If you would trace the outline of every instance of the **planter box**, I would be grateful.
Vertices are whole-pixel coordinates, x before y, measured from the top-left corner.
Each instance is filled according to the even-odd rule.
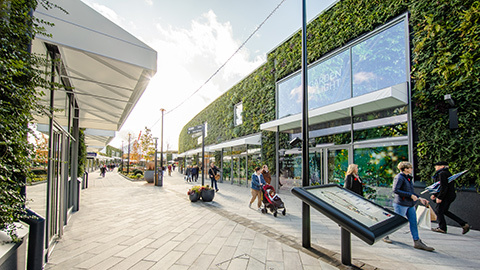
[[[144,177],[145,181],[149,183],[153,183],[154,181],[155,171],[153,170],[146,170],[144,173]]]
[[[190,193],[189,198],[191,202],[195,202],[199,200],[200,198],[200,193],[197,193],[195,192],[191,194]]]
[[[10,243],[10,238],[6,232],[0,231],[0,270],[26,269],[27,261],[26,262],[27,256],[28,236],[29,228],[27,224],[21,223],[17,223],[17,235],[22,241],[18,243]]]
[[[211,202],[213,199],[215,195],[215,190],[211,189],[213,190],[202,190],[201,193],[202,200],[205,202]]]

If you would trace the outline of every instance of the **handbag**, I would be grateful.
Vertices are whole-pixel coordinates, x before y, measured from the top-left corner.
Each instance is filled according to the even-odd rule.
[[[218,172],[217,174],[215,174],[214,178],[216,179],[214,180],[219,180],[221,176],[220,175]]]

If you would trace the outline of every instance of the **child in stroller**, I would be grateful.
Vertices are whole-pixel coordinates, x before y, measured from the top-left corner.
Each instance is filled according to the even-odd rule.
[[[274,188],[270,185],[264,185],[262,188],[263,198],[263,202],[264,208],[262,209],[262,213],[267,213],[267,207],[272,212],[275,217],[277,217],[278,209],[283,209],[282,214],[284,215],[286,214],[286,210],[283,202],[280,198],[276,193]]]

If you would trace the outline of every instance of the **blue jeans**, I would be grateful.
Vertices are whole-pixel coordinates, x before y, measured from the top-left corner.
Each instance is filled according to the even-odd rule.
[[[213,178],[211,178],[212,184],[211,182],[211,187],[215,189],[216,190],[218,190],[217,183],[217,181]]]
[[[393,203],[394,211],[398,214],[407,218],[409,222],[410,227],[410,231],[414,240],[418,240],[419,239],[418,230],[417,224],[415,207],[411,207],[399,205],[395,203]]]

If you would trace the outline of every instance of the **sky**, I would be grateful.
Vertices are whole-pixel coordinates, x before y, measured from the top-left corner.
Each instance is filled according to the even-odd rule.
[[[121,0],[81,0],[86,4],[152,48],[157,51],[157,72],[120,130],[110,144],[119,148],[128,141],[128,132],[135,137],[147,127],[152,130],[153,137],[160,137],[162,124],[160,108],[165,108],[163,130],[164,150],[178,150],[178,138],[183,127],[196,115],[213,101],[265,62],[267,53],[275,48],[301,28],[302,22],[302,0],[244,0],[240,1],[222,0],[140,0],[133,1]],[[333,4],[337,0],[306,0],[308,22],[316,17],[326,8]],[[275,9],[281,3],[280,7],[259,29],[236,55],[207,83],[208,79],[220,68]]]

